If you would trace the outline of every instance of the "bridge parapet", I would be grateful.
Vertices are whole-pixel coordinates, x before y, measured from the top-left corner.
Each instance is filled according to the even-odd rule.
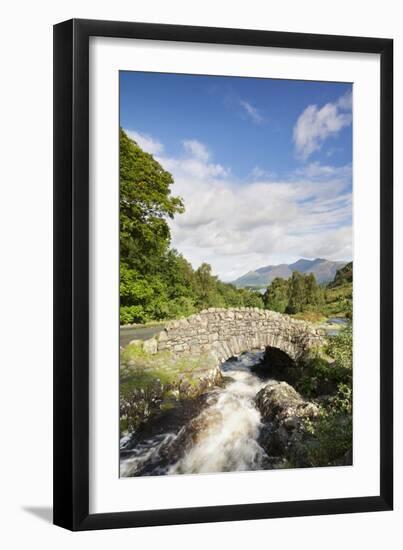
[[[144,342],[145,349],[153,353],[160,351],[168,350],[175,355],[181,356],[183,354],[199,355],[207,352],[213,354],[219,363],[247,351],[263,350],[268,347],[277,348],[286,353],[295,361],[301,360],[312,347],[323,344],[324,336],[323,331],[317,329],[311,324],[273,311],[256,308],[235,308],[231,309],[217,308],[210,308],[187,318],[169,322],[163,330],[151,339]]]

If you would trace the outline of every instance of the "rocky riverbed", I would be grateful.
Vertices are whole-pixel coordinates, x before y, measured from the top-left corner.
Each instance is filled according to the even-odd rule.
[[[203,473],[233,471],[245,471],[319,465],[311,460],[319,441],[311,429],[320,416],[320,400],[307,399],[289,383],[281,379],[282,371],[290,382],[290,372],[294,371],[294,377],[302,376],[300,368],[288,359],[288,364],[279,366],[277,354],[255,352],[242,354],[223,363],[217,371],[213,367],[204,371],[210,375],[202,377],[197,365],[193,372],[194,380],[204,380],[203,384],[187,381],[181,389],[168,388],[165,394],[146,395],[140,391],[136,397],[151,401],[145,408],[148,412],[136,426],[134,430],[126,430],[121,441],[121,477],[152,475]],[[123,402],[123,412],[130,416],[130,408]],[[350,463],[344,457],[339,464]],[[155,409],[151,415],[153,405]]]

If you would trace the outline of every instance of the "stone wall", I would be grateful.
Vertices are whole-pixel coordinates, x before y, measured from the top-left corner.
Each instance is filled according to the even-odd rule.
[[[304,321],[296,320],[287,315],[283,315],[272,311],[255,308],[244,308],[232,309],[210,308],[188,318],[169,322],[165,329],[152,338],[144,342],[144,348],[151,353],[167,350],[178,356],[185,354],[197,355],[208,352],[212,354],[219,363],[247,351],[262,350],[268,347],[275,347],[288,354],[293,360],[298,361],[314,346],[323,343],[323,331]]]

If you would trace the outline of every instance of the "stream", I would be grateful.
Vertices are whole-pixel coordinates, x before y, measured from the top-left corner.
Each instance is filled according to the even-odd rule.
[[[254,402],[255,397],[260,390],[277,376],[274,364],[272,369],[267,369],[267,361],[264,369],[259,368],[263,360],[264,352],[248,352],[224,362],[220,367],[224,380],[223,385],[206,392],[197,399],[181,400],[171,409],[160,413],[157,417],[152,419],[136,434],[123,437],[120,442],[120,476],[125,477],[176,474],[188,474],[271,469],[281,466],[283,459],[269,456],[259,443],[259,435],[264,434],[261,415]],[[326,332],[328,336],[336,335],[348,322],[345,318],[335,317],[327,320]]]
[[[221,370],[225,380],[223,387],[211,390],[193,403],[180,403],[174,411],[169,411],[148,426],[146,431],[133,438],[126,437],[121,440],[120,476],[125,477],[149,475],[209,473],[217,472],[257,470],[273,468],[272,462],[258,442],[259,434],[262,426],[260,413],[254,405],[254,399],[259,390],[271,380],[253,372],[253,367],[261,363],[264,352],[244,353],[237,358],[232,358],[221,365]]]
[[[336,336],[342,328],[343,329],[349,323],[348,319],[341,317],[331,317],[327,319],[326,324],[329,326],[325,328],[327,336]]]

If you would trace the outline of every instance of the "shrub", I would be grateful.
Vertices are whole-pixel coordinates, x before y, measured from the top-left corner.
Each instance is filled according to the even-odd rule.
[[[351,460],[352,440],[352,330],[351,325],[330,339],[325,351],[335,360],[331,364],[318,355],[310,359],[306,366],[308,370],[301,379],[299,383],[299,390],[309,396],[318,396],[327,384],[334,387],[333,395],[321,401],[319,408],[319,414],[315,420],[305,420],[305,428],[312,438],[313,444],[307,446],[308,457],[312,465],[350,464]]]
[[[135,305],[131,306],[120,306],[120,324],[122,325],[134,323],[144,323],[147,318],[142,306],[140,305]]]

